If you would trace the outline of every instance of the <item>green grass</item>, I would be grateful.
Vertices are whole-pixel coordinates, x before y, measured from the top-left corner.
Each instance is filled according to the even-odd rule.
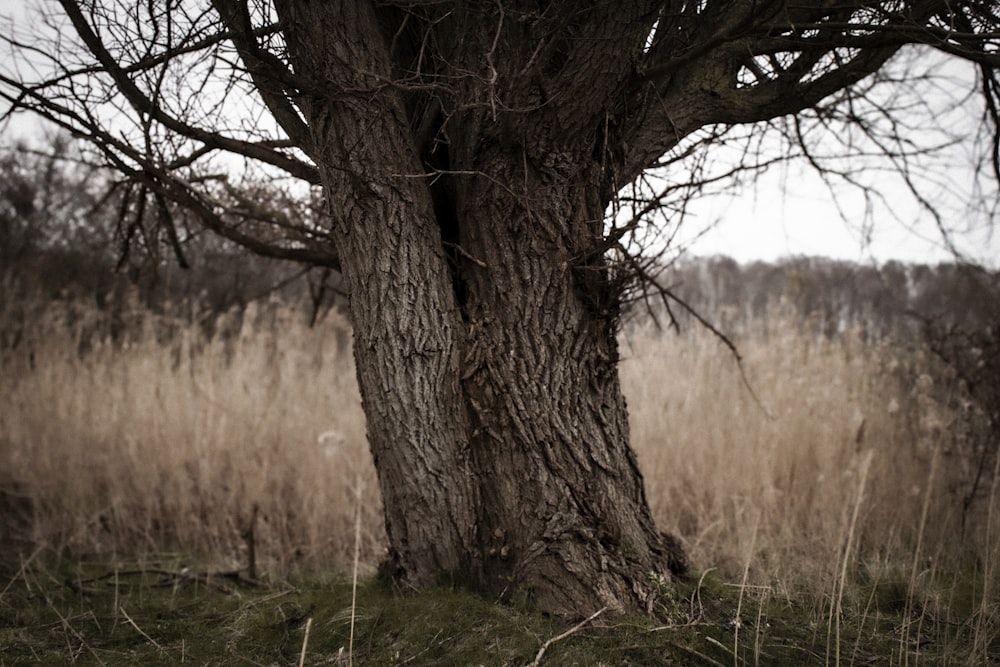
[[[117,562],[61,558],[38,552],[18,557],[6,556],[0,567],[0,664],[118,664],[297,665],[304,654],[304,664],[417,665],[530,665],[544,646],[540,665],[792,665],[837,664],[828,624],[817,623],[816,600],[783,598],[762,587],[741,587],[710,574],[672,587],[657,607],[658,618],[605,614],[574,628],[523,606],[495,603],[455,587],[403,594],[371,578],[361,579],[353,607],[350,577],[313,574],[278,583],[251,582],[232,573],[210,575],[176,557]],[[972,627],[952,627],[923,603],[917,613],[905,604],[906,584],[903,580],[871,582],[872,595],[863,606],[844,605],[838,664],[867,665],[902,664],[947,665],[990,664],[985,656],[1000,655],[998,642],[978,656],[970,654]],[[957,581],[972,590],[981,585],[972,573]],[[904,630],[919,620],[921,629],[910,628],[908,643],[900,645]]]

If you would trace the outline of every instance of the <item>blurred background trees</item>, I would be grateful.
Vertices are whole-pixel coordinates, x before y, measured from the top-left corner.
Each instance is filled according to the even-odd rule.
[[[143,305],[153,308],[193,300],[215,315],[271,294],[318,310],[329,308],[337,297],[337,276],[327,269],[304,266],[250,254],[236,244],[191,223],[188,211],[139,189],[85,159],[77,145],[66,135],[52,134],[40,145],[21,143],[0,147],[0,271],[7,291],[13,289],[43,298],[83,298],[101,307],[115,308],[131,290]],[[269,190],[265,182],[254,191],[234,192],[233,199],[249,207],[253,201],[268,202],[272,206],[292,208],[285,194]],[[309,209],[296,202],[296,210]]]

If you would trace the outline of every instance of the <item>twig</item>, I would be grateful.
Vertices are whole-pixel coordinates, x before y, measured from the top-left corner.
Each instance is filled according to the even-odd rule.
[[[70,623],[71,619],[66,617],[53,605],[51,601],[46,594],[45,598],[50,609],[56,614],[64,631],[68,631],[73,634],[80,643],[80,645],[75,652],[70,644],[68,635],[66,638],[71,660],[75,663],[77,658],[84,648],[88,650],[99,664],[103,666],[107,664],[101,658],[88,643],[81,633],[74,628]]]
[[[609,609],[606,605],[573,627],[559,635],[548,640],[542,645],[533,661],[525,667],[539,667],[543,656],[545,652],[551,645],[576,633],[600,615]]]
[[[302,646],[298,663],[298,667],[304,667],[306,652],[312,621],[311,616],[306,622]]]
[[[122,605],[118,608],[126,620],[134,629],[162,653],[164,652],[163,646],[161,646],[139,627],[127,613]]]
[[[186,568],[179,571],[156,568],[138,568],[129,570],[113,571],[93,577],[73,582],[67,579],[64,583],[76,592],[88,592],[82,588],[84,584],[97,582],[114,577],[135,576],[154,574],[162,576],[165,580],[149,586],[157,587],[175,584],[179,581],[186,581],[199,584],[216,589],[228,595],[236,595],[238,591],[213,579],[218,578],[223,578],[232,580],[239,584],[252,585],[257,585],[257,581],[243,577],[240,570],[209,572],[189,572]]]
[[[691,647],[682,644],[678,642],[671,641],[670,644],[678,649],[689,653],[697,658],[704,663],[716,667],[724,667],[723,664],[713,659],[707,655],[696,650]]]
[[[639,262],[639,258],[630,256],[626,248],[619,241],[616,245],[626,258],[631,270],[644,286],[651,285],[670,316],[671,324],[679,332],[678,322],[670,306],[671,301],[675,303],[718,339],[730,352],[736,362],[742,383],[749,393],[751,398],[767,418],[773,421],[775,418],[766,407],[755,391],[747,376],[742,357],[735,343],[717,327],[710,322],[697,309],[675,293],[672,289],[661,284],[658,278]],[[659,327],[658,319],[654,315],[654,320]]]
[[[482,268],[488,268],[488,265],[483,261],[474,256],[457,243],[446,242],[442,242],[442,245],[453,249],[465,258]]]
[[[727,653],[731,654],[735,656],[730,648],[726,646],[714,638],[708,635],[704,635],[705,640],[721,649]]]
[[[86,648],[93,656],[98,663],[102,665],[106,664],[77,630],[70,624],[70,620],[77,617],[67,617],[62,614],[47,592],[46,588],[39,583],[36,576],[27,569],[32,560],[43,547],[39,547],[26,561],[22,559],[22,566],[17,576],[22,577],[29,593],[33,595],[29,576],[35,577],[35,586],[38,595],[44,599],[47,606],[59,619],[58,623],[63,629],[71,662],[75,663],[78,656]],[[79,641],[79,645],[75,650],[70,640],[69,632]]]
[[[713,567],[705,570],[700,576],[696,590],[692,595],[691,610],[692,608],[692,616],[694,616],[694,605],[697,600],[698,607],[698,613],[694,620],[700,619],[704,617],[704,607],[701,600],[701,591],[703,583],[707,575],[717,569]]]
[[[14,582],[21,578],[25,577],[26,569],[34,559],[43,549],[43,547],[39,546],[29,556],[25,561],[22,556],[20,568],[17,573],[7,583],[0,593],[0,600],[2,600]],[[24,583],[28,586],[27,578]],[[29,587],[29,594],[30,592],[30,585]]]

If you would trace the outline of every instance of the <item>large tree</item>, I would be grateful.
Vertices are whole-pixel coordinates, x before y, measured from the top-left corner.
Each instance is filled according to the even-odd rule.
[[[529,595],[548,611],[574,616],[602,608],[645,609],[685,559],[676,540],[655,528],[629,437],[626,406],[619,382],[616,336],[623,294],[635,281],[652,278],[650,265],[629,252],[644,219],[678,184],[669,181],[624,219],[614,205],[623,189],[656,167],[711,152],[733,126],[801,134],[799,123],[761,123],[821,108],[820,124],[839,118],[871,134],[873,125],[855,111],[869,84],[908,43],[935,49],[975,63],[989,118],[997,118],[1000,15],[994,1],[745,0],[560,2],[412,0],[59,0],[34,38],[10,34],[18,65],[0,78],[0,93],[16,108],[30,109],[92,144],[102,159],[135,184],[135,196],[179,203],[198,216],[201,224],[262,254],[332,267],[341,272],[349,294],[358,375],[384,504],[389,553],[381,572],[410,587],[457,578],[484,592]],[[275,178],[277,173],[323,191],[324,215],[291,217],[283,207],[243,197],[241,179]]]

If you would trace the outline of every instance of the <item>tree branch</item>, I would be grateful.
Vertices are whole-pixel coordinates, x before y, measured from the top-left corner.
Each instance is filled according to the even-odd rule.
[[[312,142],[308,127],[297,110],[292,104],[286,91],[289,86],[295,86],[300,91],[305,89],[304,84],[274,56],[260,48],[246,3],[235,0],[212,0],[213,5],[230,31],[231,39],[263,101],[290,138],[306,152],[311,152]]]
[[[878,70],[905,44],[925,44],[990,68],[1000,64],[1000,16],[988,3],[931,1],[907,3],[903,9],[888,12],[880,2],[841,4],[817,0],[797,3],[793,9],[780,2],[739,3],[716,17],[716,4],[681,6],[666,3],[649,49],[637,70],[632,95],[638,99],[628,107],[637,110],[619,122],[629,149],[623,174],[633,178],[690,132],[706,124],[752,122],[794,113],[813,106],[834,92],[853,85]],[[741,80],[741,71],[751,78]]]
[[[256,143],[240,140],[193,126],[168,114],[143,93],[130,77],[117,63],[88,22],[75,0],[59,0],[76,31],[87,47],[101,65],[101,69],[112,78],[116,86],[136,111],[148,116],[169,130],[212,147],[250,157],[279,168],[294,176],[312,184],[319,184],[319,174],[313,166]]]

